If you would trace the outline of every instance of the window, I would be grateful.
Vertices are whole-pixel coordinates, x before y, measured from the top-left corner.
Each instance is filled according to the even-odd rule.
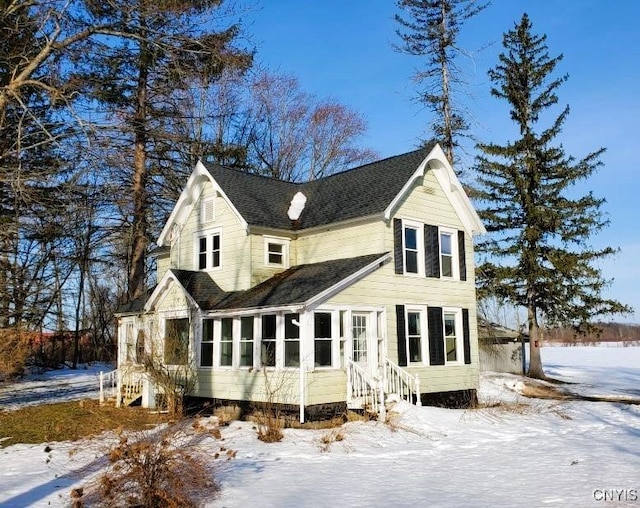
[[[125,340],[125,362],[132,362],[134,358],[134,341],[133,337],[134,331],[133,323],[126,323]]]
[[[241,325],[240,344],[240,367],[253,367],[254,357],[253,347],[254,345],[254,317],[242,317],[240,321]]]
[[[424,247],[423,224],[415,221],[402,220],[402,227],[403,265],[405,274],[424,275]]]
[[[466,272],[465,247],[465,232],[461,230],[426,224],[416,221],[398,218],[394,218],[393,222],[394,254],[394,273],[416,276],[425,276],[431,278],[441,278],[467,281]]]
[[[290,241],[288,239],[280,238],[265,237],[265,265],[272,267],[280,267],[287,268],[289,263],[289,245]]]
[[[315,367],[328,367],[332,366],[332,314],[327,312],[316,312],[314,315],[314,351]]]
[[[139,364],[143,364],[145,360],[145,352],[146,354],[145,345],[145,335],[143,330],[139,330],[137,337],[136,346],[136,362]]]
[[[352,316],[353,353],[353,362],[367,362],[367,314],[354,314]]]
[[[299,314],[284,314],[284,328],[285,332],[284,341],[284,367],[299,367],[300,363],[300,339]]]
[[[459,357],[459,341],[460,337],[459,328],[457,321],[458,312],[448,311],[445,310],[443,315],[444,329],[445,357],[446,363],[457,362]]]
[[[409,362],[422,362],[422,313],[419,311],[408,310],[406,323],[407,321],[408,356]]]
[[[441,277],[454,278],[458,278],[458,247],[457,243],[458,232],[453,230],[448,230],[440,228],[439,238]]]
[[[262,316],[262,327],[261,350],[261,366],[274,367],[276,363],[276,314],[272,315],[266,315]]]
[[[203,367],[213,367],[213,348],[214,326],[214,319],[204,319],[202,322],[202,333],[200,357],[200,365]]]
[[[222,318],[221,321],[220,356],[220,366],[229,367],[233,365],[233,318]]]
[[[199,270],[203,270],[220,268],[221,264],[221,233],[219,229],[213,231],[197,235],[195,243],[196,249],[196,262]]]
[[[418,229],[411,227],[404,227],[404,240],[405,262],[405,271],[409,273],[418,273],[418,253],[419,255],[418,246]]]
[[[165,321],[164,357],[165,364],[170,365],[186,365],[188,357],[189,335],[189,321],[186,317],[182,319],[169,319]]]

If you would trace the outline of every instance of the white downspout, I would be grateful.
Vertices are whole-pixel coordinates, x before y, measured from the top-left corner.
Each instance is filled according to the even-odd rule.
[[[305,344],[308,335],[307,314],[303,309],[299,309],[303,312],[299,313],[300,321],[294,321],[293,323],[298,326],[300,339],[299,346],[299,419],[300,423],[304,423],[305,417],[305,374],[306,370],[305,353],[306,349]]]

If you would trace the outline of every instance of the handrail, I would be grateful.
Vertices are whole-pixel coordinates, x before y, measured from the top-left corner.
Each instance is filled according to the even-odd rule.
[[[123,401],[131,400],[141,396],[143,389],[143,380],[142,376],[137,376],[117,369],[109,372],[100,372],[100,403],[103,404],[105,400],[112,397],[116,399],[116,407],[120,407]]]
[[[418,375],[413,375],[408,372],[387,358],[383,360],[383,378],[384,388],[386,393],[395,393],[401,398],[413,404],[414,396],[416,405],[421,406],[420,387],[420,380]]]
[[[99,398],[100,404],[103,404],[107,398],[115,397],[117,392],[118,376],[118,371],[117,369],[107,372],[100,371],[99,376]]]
[[[380,419],[385,419],[384,392],[384,388],[380,380],[369,373],[356,363],[351,360],[347,360],[347,371],[348,401],[355,399],[360,399],[363,403],[365,408],[369,408],[373,413],[378,413]]]

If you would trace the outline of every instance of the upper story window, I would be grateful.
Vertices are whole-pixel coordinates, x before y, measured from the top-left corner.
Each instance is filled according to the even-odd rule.
[[[417,221],[405,220],[401,220],[401,243],[402,269],[401,273],[412,275],[424,275],[424,247],[423,224]]]
[[[459,278],[458,248],[457,241],[457,231],[444,228],[439,228],[440,265],[441,277],[446,277],[455,279]]]
[[[206,198],[201,199],[201,207],[200,216],[202,225],[215,221],[215,197],[212,197]]]
[[[217,269],[221,267],[221,230],[218,228],[211,230],[195,234],[195,243],[196,265],[198,270],[204,270]]]
[[[466,280],[465,241],[465,232],[450,228],[425,224],[419,221],[395,218],[394,223],[394,249],[395,273],[416,276],[424,276],[434,278],[443,278],[457,280]]]
[[[289,250],[290,240],[285,238],[268,237],[264,237],[265,266],[274,267],[289,268]]]

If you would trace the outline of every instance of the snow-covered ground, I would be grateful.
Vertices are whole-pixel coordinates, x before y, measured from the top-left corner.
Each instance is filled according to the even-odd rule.
[[[89,365],[83,365],[76,370],[66,369],[47,371],[41,374],[30,374],[18,383],[0,383],[0,409],[14,409],[30,405],[59,402],[67,400],[77,400],[87,398],[99,398],[99,375],[101,371],[106,372],[113,370],[113,366],[106,364],[96,363]]]
[[[352,422],[334,430],[286,430],[283,442],[268,445],[257,440],[251,423],[235,422],[222,429],[222,441],[209,436],[198,445],[212,456],[222,447],[236,451],[235,459],[220,462],[217,475],[222,487],[219,498],[208,503],[212,507],[385,506],[487,506],[640,506],[640,405],[622,403],[526,399],[516,392],[521,383],[517,376],[490,374],[481,377],[481,398],[492,407],[473,410],[450,410],[397,404],[388,424],[373,422]],[[104,466],[105,437],[78,443],[49,443],[51,450],[45,453],[45,445],[16,445],[0,450],[0,506],[66,506],[72,486],[82,486],[88,477]],[[574,393],[640,398],[640,348],[559,347],[542,349],[547,374],[563,379]],[[322,439],[338,432],[344,439],[323,446]]]

